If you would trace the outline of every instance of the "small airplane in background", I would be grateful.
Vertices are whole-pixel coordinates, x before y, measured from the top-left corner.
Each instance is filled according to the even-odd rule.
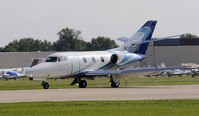
[[[111,87],[116,88],[120,86],[119,78],[126,78],[136,76],[146,75],[151,73],[155,71],[172,70],[177,69],[183,69],[186,67],[171,67],[159,68],[155,67],[145,68],[127,68],[141,62],[146,58],[145,54],[147,50],[149,43],[155,41],[161,40],[167,38],[155,39],[151,39],[154,30],[156,25],[157,21],[148,21],[129,39],[124,37],[117,39],[125,43],[121,47],[113,49],[102,51],[77,52],[59,52],[51,54],[41,63],[31,67],[27,69],[25,73],[27,77],[31,80],[37,80],[42,81],[42,85],[44,89],[48,89],[49,85],[45,80],[50,78],[54,79],[75,78],[71,84],[72,85],[77,84],[81,88],[86,88],[87,84],[86,80],[81,80],[84,78],[93,78],[102,76],[106,76],[110,78],[110,83]]]
[[[199,75],[199,64],[191,63],[183,63],[182,66],[186,66],[187,68],[186,69],[192,72],[191,76],[194,77]]]
[[[170,70],[162,71],[157,73],[153,73],[149,75],[144,75],[147,77],[155,77],[162,76],[160,77],[165,76],[169,76],[167,77],[175,76],[179,76],[180,77],[186,75],[186,76],[193,75],[192,71],[188,70],[183,70],[185,69],[181,70],[176,69],[174,70]]]
[[[199,68],[194,69],[190,70],[192,71],[192,75],[190,76],[194,77],[199,75]]]
[[[26,76],[25,77],[25,72],[27,69],[32,67],[38,64],[42,61],[44,60],[41,58],[34,58],[30,66],[31,67],[16,68],[4,69],[0,69],[0,79],[3,80],[7,80],[12,79],[17,80],[21,78],[25,78]]]
[[[14,79],[15,80],[19,80],[17,79],[25,77],[25,68],[13,68],[11,69],[0,69],[0,79],[5,80]]]
[[[178,70],[171,70],[165,71],[165,73],[168,77],[175,76],[179,76],[180,77],[186,75],[192,75],[192,72],[189,70],[180,70],[176,69]]]

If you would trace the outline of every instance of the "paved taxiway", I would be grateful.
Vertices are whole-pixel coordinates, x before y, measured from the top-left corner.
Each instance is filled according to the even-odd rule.
[[[169,86],[138,86],[132,87],[112,88],[89,88],[81,89],[77,88],[65,89],[54,89],[42,90],[44,89],[38,90],[16,90],[4,91],[0,91],[0,101],[1,103],[10,102],[22,102],[43,101],[71,101],[92,100],[154,100],[159,99],[157,100],[164,99],[199,99],[199,85],[173,85]]]

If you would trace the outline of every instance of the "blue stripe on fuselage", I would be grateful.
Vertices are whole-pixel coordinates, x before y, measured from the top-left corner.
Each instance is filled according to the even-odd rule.
[[[124,55],[124,59],[123,57],[122,62],[121,60],[118,64],[124,63],[124,62],[133,57],[132,55],[127,53],[128,52],[123,52]]]

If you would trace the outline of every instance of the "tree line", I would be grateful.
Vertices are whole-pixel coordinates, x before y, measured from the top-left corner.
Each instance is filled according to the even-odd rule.
[[[106,37],[100,36],[96,38],[92,38],[90,42],[85,41],[81,36],[81,33],[78,29],[77,31],[69,28],[64,28],[59,32],[57,33],[59,37],[59,39],[54,42],[51,42],[47,40],[41,40],[30,38],[23,38],[19,40],[14,40],[4,47],[0,47],[0,52],[25,52],[44,51],[88,51],[105,50],[114,48],[118,47],[118,46],[114,40],[112,40],[108,37]],[[199,38],[198,36],[189,33],[185,33],[187,34],[181,36],[180,38],[184,39],[187,38]]]
[[[47,40],[41,40],[30,38],[23,38],[19,40],[14,40],[4,47],[0,48],[0,52],[25,52],[44,51],[88,51],[103,50],[110,49],[118,47],[118,46],[115,41],[107,37],[100,36],[96,38],[92,38],[90,42],[85,41],[81,36],[81,33],[78,29],[77,31],[69,28],[66,28],[57,33],[59,37],[59,39],[54,42],[51,42]]]
[[[198,36],[193,34],[187,33],[185,34],[180,36],[181,39],[190,39],[199,38]]]

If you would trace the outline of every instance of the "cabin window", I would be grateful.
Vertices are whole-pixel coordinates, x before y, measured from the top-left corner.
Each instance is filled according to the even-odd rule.
[[[84,64],[85,63],[87,63],[87,61],[85,57],[83,59]]]
[[[104,58],[102,57],[100,57],[102,63],[103,61],[104,63]]]
[[[49,57],[44,61],[47,62],[57,62],[58,57]]]
[[[92,57],[92,62],[95,63],[96,61],[94,57]]]

